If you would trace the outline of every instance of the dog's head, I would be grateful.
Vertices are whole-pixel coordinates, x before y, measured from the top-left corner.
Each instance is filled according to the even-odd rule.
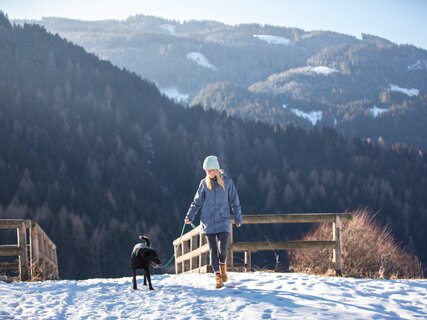
[[[158,257],[157,253],[154,249],[150,248],[145,248],[141,253],[141,258],[146,262],[144,263],[149,264],[156,268],[158,268],[161,264],[161,262],[159,258]]]

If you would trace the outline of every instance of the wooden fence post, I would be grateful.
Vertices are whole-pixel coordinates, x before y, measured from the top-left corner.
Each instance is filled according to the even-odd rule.
[[[30,279],[29,267],[28,258],[27,246],[26,229],[26,224],[24,220],[17,229],[17,233],[18,245],[20,249],[19,260],[20,279],[21,281],[25,281]]]
[[[337,214],[335,222],[333,222],[333,239],[335,242],[335,246],[333,250],[333,260],[335,271],[337,276],[341,276],[342,274],[342,239],[341,235],[342,231],[342,225],[340,217]]]
[[[244,254],[244,260],[245,268],[245,272],[250,272],[251,270],[251,251],[245,251]]]
[[[57,250],[55,247],[54,252],[54,279],[59,279],[59,270],[57,256]]]
[[[174,256],[175,266],[175,271],[177,275],[179,273],[178,266],[177,258],[179,255],[179,251],[178,253],[179,247],[179,243],[178,245],[174,245],[174,252],[175,258]]]
[[[31,260],[30,262],[31,266],[30,269],[31,273],[31,277],[34,278],[35,276],[36,269],[39,263],[40,255],[39,249],[38,232],[38,227],[37,225],[32,223],[31,225],[30,232],[30,244],[31,242],[30,251]]]

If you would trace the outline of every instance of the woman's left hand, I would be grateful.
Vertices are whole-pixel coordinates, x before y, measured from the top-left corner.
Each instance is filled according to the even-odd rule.
[[[242,224],[236,224],[236,226],[238,229],[241,225]]]

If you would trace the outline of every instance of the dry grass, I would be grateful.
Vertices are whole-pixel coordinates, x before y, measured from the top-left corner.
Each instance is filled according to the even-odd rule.
[[[377,225],[371,215],[365,210],[360,210],[355,212],[352,220],[343,224],[342,244],[343,258],[344,263],[342,272],[343,276],[377,278],[423,278],[423,270],[419,259],[406,251],[397,244],[389,228],[382,228]],[[295,250],[289,252],[290,269],[294,271],[311,273],[316,274],[330,274],[333,269],[332,258],[332,250],[324,249],[311,250]],[[332,224],[321,224],[311,232],[304,236],[303,240],[330,240],[332,237]]]
[[[42,281],[46,280],[45,272],[44,271],[42,265],[33,261],[33,262],[31,265],[32,270],[31,271],[31,277],[30,281]]]

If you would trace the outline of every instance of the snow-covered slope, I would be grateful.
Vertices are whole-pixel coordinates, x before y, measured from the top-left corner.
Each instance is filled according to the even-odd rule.
[[[131,278],[111,279],[94,279],[79,281],[68,280],[33,283],[0,283],[0,319],[169,319],[427,319],[427,280],[375,280],[313,276],[293,273],[256,273],[230,273],[230,280],[223,289],[213,289],[214,280],[213,275],[201,274],[175,275],[156,275],[152,277],[155,290],[150,292],[142,283],[142,277],[138,277],[139,290],[131,290]]]

